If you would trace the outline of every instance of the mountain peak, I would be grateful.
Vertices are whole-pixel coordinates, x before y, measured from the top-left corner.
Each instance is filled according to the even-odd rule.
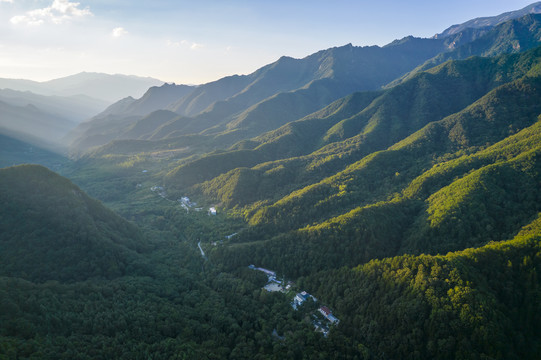
[[[447,37],[458,33],[468,28],[480,28],[493,27],[506,21],[518,18],[530,14],[537,14],[541,13],[541,2],[537,2],[520,9],[521,10],[507,12],[496,16],[488,17],[481,17],[473,19],[461,24],[453,25],[442,32],[442,33],[434,35],[434,38],[439,39]]]

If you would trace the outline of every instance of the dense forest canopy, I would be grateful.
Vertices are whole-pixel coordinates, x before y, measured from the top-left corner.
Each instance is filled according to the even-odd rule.
[[[202,86],[165,85],[151,88],[141,99],[125,98],[70,133],[72,157],[68,159],[8,133],[1,135],[0,190],[0,359],[471,359],[539,359],[541,355],[541,52],[539,45],[539,15],[531,14],[479,28],[466,28],[435,39],[402,38],[384,47],[357,48],[350,45],[320,51],[303,59],[283,58],[248,75],[228,77]],[[311,301],[293,303],[298,293]],[[34,162],[41,165],[10,165]]]

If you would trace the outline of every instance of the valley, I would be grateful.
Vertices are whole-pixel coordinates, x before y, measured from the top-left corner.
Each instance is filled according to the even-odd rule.
[[[0,358],[146,359],[538,359],[541,349],[541,17],[535,3],[526,9],[451,27],[432,38],[405,37],[381,47],[345,45],[322,50],[300,59],[283,57],[246,75],[229,76],[201,85],[176,85],[145,78],[130,78],[127,87],[146,86],[146,92],[137,98],[74,100],[62,117],[57,113],[67,99],[58,95],[33,95],[0,90],[0,167]],[[122,77],[99,77],[112,92]],[[74,76],[51,84],[67,82],[77,89]],[[267,288],[271,271],[278,287]],[[88,111],[85,120],[68,115]]]

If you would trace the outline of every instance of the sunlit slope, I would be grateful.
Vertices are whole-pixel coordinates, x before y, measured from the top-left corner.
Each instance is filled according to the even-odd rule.
[[[336,307],[335,311],[341,318],[340,329],[345,335],[363,343],[371,353],[383,353],[392,358],[476,358],[537,359],[540,351],[541,278],[541,220],[536,215],[533,221],[522,229],[518,235],[511,240],[439,256],[415,256],[407,255],[370,262],[361,266],[313,274],[302,283],[307,287],[314,290],[315,294]]]
[[[402,142],[387,150],[370,155],[339,173],[320,182],[293,193],[270,206],[265,206],[249,216],[254,227],[236,240],[240,244],[227,247],[217,253],[218,257],[225,256],[233,263],[249,257],[296,275],[307,274],[316,269],[339,267],[343,265],[353,266],[370,260],[405,253],[444,253],[472,246],[481,246],[489,241],[509,239],[541,210],[540,192],[541,176],[539,159],[541,132],[538,117],[541,111],[538,100],[541,96],[541,81],[537,78],[527,78],[499,87],[460,113],[428,125]],[[279,233],[264,241],[256,241]]]
[[[374,153],[352,164],[342,171],[319,182],[297,191],[281,199],[273,205],[262,210],[252,221],[257,222],[267,222],[268,218],[273,224],[278,222],[279,214],[287,214],[287,221],[291,222],[296,215],[291,213],[289,209],[298,208],[301,203],[310,210],[299,213],[304,223],[318,218],[319,210],[325,213],[331,209],[340,209],[347,204],[364,203],[385,198],[428,168],[441,157],[448,156],[460,151],[469,151],[499,141],[519,130],[536,122],[541,110],[538,99],[541,95],[541,81],[537,78],[530,78],[508,84],[496,89],[460,113],[430,124],[418,132],[386,151]],[[278,215],[268,217],[267,212]],[[303,201],[308,200],[309,205]]]
[[[535,76],[538,70],[541,48],[523,54],[502,56],[495,58],[473,58],[465,61],[449,62],[424,73],[419,74],[405,83],[383,93],[357,93],[329,105],[328,109],[251,140],[237,144],[232,151],[208,156],[179,167],[168,175],[167,182],[172,188],[185,189],[199,182],[195,190],[223,202],[227,206],[242,205],[261,200],[275,200],[289,191],[313,184],[339,172],[373,152],[383,150],[430,123],[441,119],[465,108],[476,101],[480,101],[473,110],[465,112],[470,118],[480,111],[488,114],[492,108],[507,109],[497,104],[502,101],[513,107],[528,93],[521,93],[522,82],[508,88],[501,85],[528,74]],[[453,148],[442,148],[440,152],[456,151],[462,146],[469,146],[466,140],[453,139],[456,143]],[[237,196],[223,189],[244,188],[249,197]],[[449,136],[463,136],[459,123]],[[485,145],[485,139],[479,139],[475,145]],[[528,112],[529,103],[519,111]],[[530,98],[531,106],[535,106],[535,98]],[[508,121],[506,112],[500,121]],[[494,87],[495,92],[485,96]],[[401,170],[399,165],[393,173]],[[507,126],[521,119],[516,119]],[[537,96],[536,89],[532,95]]]

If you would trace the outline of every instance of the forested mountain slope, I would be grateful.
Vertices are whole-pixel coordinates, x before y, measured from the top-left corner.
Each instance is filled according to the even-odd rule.
[[[527,15],[501,23],[494,27],[488,29],[468,30],[473,33],[468,35],[472,40],[464,42],[459,35],[452,35],[457,41],[446,41],[449,45],[451,51],[439,54],[434,57],[402,77],[390,83],[388,86],[393,86],[421,71],[423,71],[449,60],[465,59],[471,56],[494,56],[509,53],[521,52],[541,45],[541,14],[537,13],[532,13]]]
[[[305,195],[307,202],[283,210],[286,216],[268,217],[282,221],[258,229],[246,230],[231,245],[215,250],[216,261],[235,267],[240,265],[247,259],[295,276],[311,274],[319,269],[330,269],[360,264],[375,258],[381,258],[407,253],[442,253],[485,244],[492,240],[510,239],[539,213],[541,173],[539,163],[540,121],[532,126],[484,150],[446,161],[442,159],[430,171],[420,171],[421,175],[411,181],[401,182],[391,168],[387,172],[380,161],[367,161],[350,183],[340,184],[343,192],[326,197],[316,211],[312,210],[309,197]],[[328,216],[330,208],[339,213],[346,203],[354,206],[351,210],[324,221],[260,241],[270,234],[276,234],[283,224],[294,227],[298,222],[298,214],[306,212],[315,216]],[[389,189],[390,200],[375,201],[355,207],[356,197],[380,186]],[[393,150],[381,155],[382,159],[395,157]],[[397,160],[407,160],[408,156],[399,156]],[[346,193],[353,197],[350,202]],[[362,181],[361,173],[367,178]]]
[[[466,107],[494,88],[537,70],[540,59],[541,48],[521,54],[491,58],[474,58],[464,61],[450,62],[420,74],[401,85],[382,93],[359,93],[336,102],[320,112],[249,141],[240,143],[232,151],[207,156],[193,162],[182,165],[168,175],[167,183],[170,187],[184,189],[198,183],[196,189],[228,206],[242,205],[259,200],[275,199],[286,191],[312,184],[342,170],[370,153],[384,149],[431,122],[439,120]],[[244,189],[242,193],[234,194],[234,188]],[[503,91],[501,97],[508,96]],[[251,169],[239,169],[247,166]]]
[[[353,268],[347,268],[314,274],[303,281],[303,285],[313,290],[315,294],[336,307],[336,313],[342,315],[340,332],[364,344],[367,348],[366,352],[400,359],[429,358],[448,359],[469,358],[536,359],[541,352],[539,341],[541,334],[539,326],[541,297],[540,276],[541,255],[540,218],[536,219],[511,240],[439,256],[414,256],[408,255],[375,261]]]
[[[168,230],[149,230],[160,235],[149,239],[137,228],[89,197],[68,180],[40,166],[23,165],[0,170],[0,305],[0,356],[7,358],[57,358],[84,359],[100,357],[123,359],[144,357],[169,358],[181,356],[189,358],[263,358],[280,359],[302,356],[344,359],[344,354],[339,351],[343,339],[323,339],[314,335],[313,329],[296,314],[285,297],[262,290],[266,277],[249,269],[233,274],[223,273],[205,264],[190,242],[178,240],[190,235],[177,231],[175,223],[167,224]],[[160,213],[159,207],[149,210],[160,214],[162,224],[167,213]],[[353,347],[346,350],[354,358],[360,353]]]
[[[230,77],[196,87],[166,85],[150,89],[142,99],[125,98],[77,129],[75,144],[85,155],[59,168],[71,181],[37,165],[22,165],[0,170],[0,358],[313,359],[539,359],[541,350],[541,49],[535,46],[540,37],[537,14],[501,23],[517,13],[488,20],[487,26],[450,31],[439,39],[404,38],[382,48],[346,46],[324,50],[302,59],[283,58],[249,75]],[[410,74],[384,89],[380,87],[440,52],[460,48],[458,54],[484,55],[449,61]],[[292,299],[303,290],[320,300],[292,308]],[[326,305],[340,321],[328,324],[317,309]],[[286,285],[282,291],[270,292],[264,287],[269,281]],[[0,137],[14,151],[27,148],[14,140]],[[268,279],[259,267],[276,272],[276,280]],[[121,217],[85,193],[102,200]]]
[[[259,204],[259,211],[249,210],[246,214],[254,227],[235,239],[238,244],[220,249],[217,254],[225,263],[234,263],[244,258],[252,258],[288,273],[307,274],[316,269],[355,265],[369,260],[404,253],[443,253],[471,246],[480,246],[491,240],[509,239],[538,212],[540,175],[538,161],[539,139],[541,80],[534,72],[529,76],[498,87],[461,112],[429,124],[409,137],[386,150],[371,154],[334,175],[288,195],[271,205]],[[270,240],[253,242],[270,236]]]
[[[33,165],[21,165],[0,170],[0,195],[2,203],[0,229],[0,267],[2,276],[18,277],[33,281],[42,282],[47,280],[76,281],[92,278],[112,278],[135,272],[136,268],[133,264],[138,258],[137,252],[149,248],[149,244],[142,238],[137,228],[89,197],[70,181],[41,166]]]

